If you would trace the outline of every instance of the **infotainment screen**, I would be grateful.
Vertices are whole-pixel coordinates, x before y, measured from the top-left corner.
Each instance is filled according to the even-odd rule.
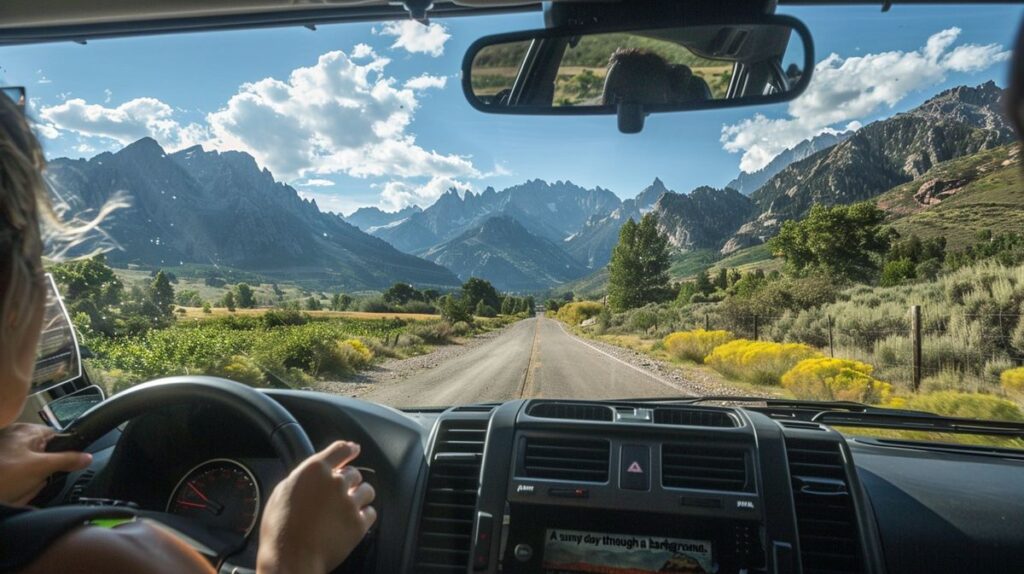
[[[624,534],[616,534],[560,529],[546,529],[543,559],[543,573],[548,574],[634,574],[661,573],[706,574],[713,572],[712,546],[711,541]]]

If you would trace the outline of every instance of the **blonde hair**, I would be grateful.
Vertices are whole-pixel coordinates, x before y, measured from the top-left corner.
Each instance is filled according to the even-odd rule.
[[[51,202],[50,189],[44,176],[45,160],[41,146],[32,131],[22,109],[7,97],[0,96],[0,365],[15,365],[14,354],[18,342],[35,335],[28,332],[34,310],[46,293],[42,257],[46,247],[52,248],[54,258],[61,258],[72,249],[86,241],[110,212],[128,204],[117,194],[89,221],[64,221]]]

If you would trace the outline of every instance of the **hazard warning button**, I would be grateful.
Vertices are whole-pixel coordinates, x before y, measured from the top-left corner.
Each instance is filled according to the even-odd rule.
[[[648,446],[642,445],[622,445],[621,450],[619,475],[621,488],[632,490],[650,490],[650,450]]]

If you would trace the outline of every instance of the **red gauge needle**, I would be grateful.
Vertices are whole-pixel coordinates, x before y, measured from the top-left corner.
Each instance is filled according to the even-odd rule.
[[[213,514],[218,515],[224,510],[224,506],[210,499],[191,482],[186,482],[187,486],[204,501],[210,506],[208,508],[207,505],[196,506],[200,508],[205,508]]]
[[[192,482],[186,482],[187,486],[195,492],[200,498],[209,503],[210,501],[208,497],[196,487],[194,485]]]
[[[194,503],[186,501],[179,501],[178,504],[182,506],[192,507],[197,508],[203,509],[207,508],[207,506],[203,504]]]

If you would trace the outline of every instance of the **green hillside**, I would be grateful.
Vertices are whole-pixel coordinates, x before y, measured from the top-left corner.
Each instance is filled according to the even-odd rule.
[[[989,230],[994,234],[1021,231],[1024,227],[1024,178],[1022,174],[1020,146],[1009,145],[939,164],[914,181],[898,186],[878,198],[877,205],[892,214],[891,225],[903,235],[915,234],[923,238],[946,236],[948,246],[953,249],[961,248],[974,242],[978,231]],[[932,205],[926,205],[914,197],[927,185],[937,185],[955,192]]]

